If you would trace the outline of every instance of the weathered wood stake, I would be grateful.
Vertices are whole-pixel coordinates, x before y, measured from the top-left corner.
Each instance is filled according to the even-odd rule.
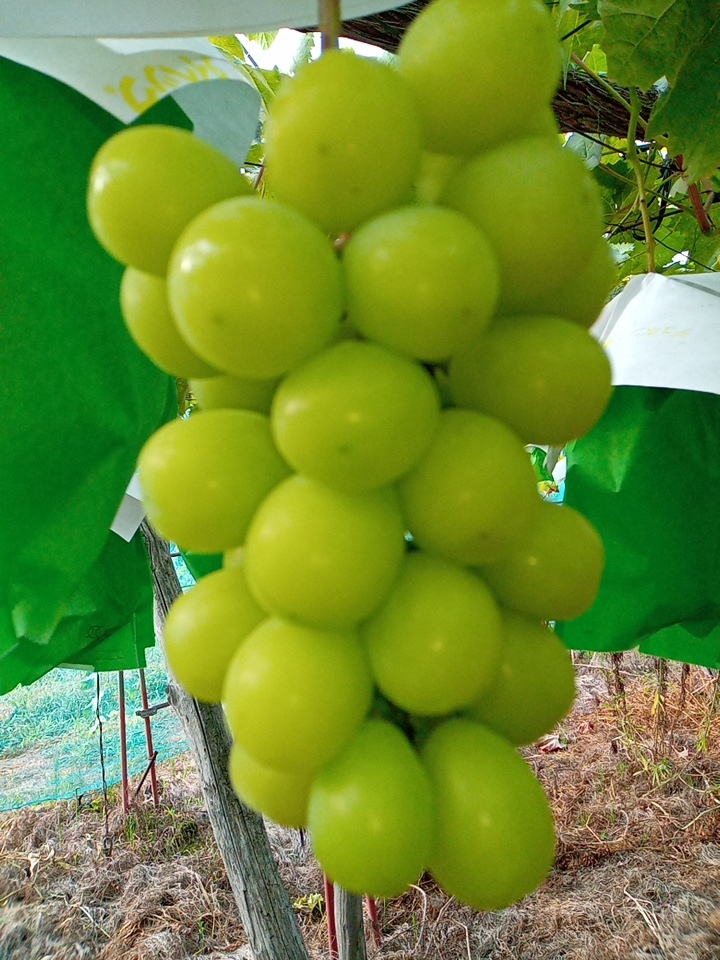
[[[189,696],[174,682],[169,682],[168,697],[180,719],[199,772],[207,811],[252,952],[255,960],[310,960],[287,893],[282,883],[261,817],[240,803],[231,786],[227,770],[227,761],[231,743],[221,706],[200,703]],[[169,554],[168,545],[144,523],[143,530],[149,553],[155,588],[156,633],[161,644],[164,621],[171,604],[182,591]]]
[[[349,893],[341,887],[336,884],[335,889],[335,913],[338,943],[338,960],[366,960],[367,956],[363,917],[363,902],[362,898]]]

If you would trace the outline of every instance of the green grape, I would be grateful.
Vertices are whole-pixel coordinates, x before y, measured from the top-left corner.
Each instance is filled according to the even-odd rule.
[[[225,375],[190,379],[189,387],[201,410],[224,409],[242,409],[255,411],[266,415],[270,413],[272,398],[280,380],[256,380]]]
[[[124,273],[120,289],[121,311],[129,332],[135,343],[159,368],[173,376],[185,379],[196,376],[209,378],[218,372],[197,355],[182,338],[170,312],[165,279],[128,267]]]
[[[362,628],[362,635],[367,647],[376,683],[385,696],[407,712],[421,716],[445,714],[467,707],[492,680],[497,665],[501,627],[499,614],[491,593],[480,579],[467,569],[441,559],[414,552],[407,555],[399,576],[388,598]]]
[[[555,838],[552,813],[542,789],[528,765],[507,741],[482,726],[465,719],[452,719],[438,727],[431,734],[421,754],[433,787],[437,810],[432,849],[428,864],[433,875],[449,895],[477,910],[500,910],[519,900],[534,890],[544,879],[553,864]]]
[[[479,334],[489,323],[498,296],[498,271],[494,254],[485,236],[465,218],[449,210],[429,206],[400,208],[375,219],[358,230],[345,247],[343,257],[350,320],[365,336],[401,353],[427,361],[442,361],[452,355],[464,341]]]
[[[449,409],[442,412],[440,426],[429,450],[414,469],[398,482],[401,504],[409,531],[420,548],[450,560],[467,564],[489,563],[498,560],[522,539],[525,530],[539,511],[541,501],[536,489],[534,470],[520,440],[505,426],[491,417],[473,411]]]
[[[308,771],[299,772],[275,769],[259,762],[236,742],[232,747],[229,758],[229,772],[231,783],[239,799],[249,807],[283,826],[290,828],[304,828],[307,824],[307,808],[313,773]]]
[[[351,627],[368,617],[387,595],[398,572],[405,549],[404,527],[395,492],[391,487],[361,494],[349,494],[331,489],[301,475],[296,475],[283,482],[263,502],[253,519],[246,541],[246,569],[249,585],[260,604],[275,614],[320,628],[341,629]]]
[[[440,400],[432,378],[421,366],[370,343],[345,341],[326,350],[292,372],[278,389],[272,407],[271,424],[274,438],[280,452],[295,469],[330,486],[349,492],[360,492],[374,489],[392,482],[412,467],[429,445],[439,421]]]
[[[415,199],[417,203],[423,206],[437,204],[449,179],[460,167],[465,160],[461,156],[423,151],[418,171],[415,178]]]
[[[542,3],[535,0],[495,0],[488,2],[473,0],[435,0],[418,15],[405,33],[398,52],[398,68],[417,98],[427,149],[450,153],[476,153],[500,141],[523,135],[537,113],[550,102],[561,75],[561,54],[554,25]],[[508,207],[512,208],[516,198],[507,198]],[[513,216],[511,208],[504,215]]]
[[[453,359],[450,369],[450,388],[456,404],[491,415],[505,423],[525,442],[561,446],[568,441],[584,436],[599,420],[612,394],[612,375],[610,363],[601,345],[587,332],[572,322],[554,317],[512,316],[497,319],[482,337],[470,344]]]
[[[233,162],[209,144],[185,130],[167,126],[143,125],[124,130],[111,137],[99,150],[91,167],[87,201],[90,224],[98,240],[109,253],[122,263],[158,276],[165,274],[172,247],[183,229],[200,212],[226,198],[251,194],[252,188]]]
[[[267,615],[257,604],[248,589],[242,568],[236,566],[230,569],[219,570],[200,579],[193,587],[174,602],[169,612],[164,626],[163,647],[170,669],[182,687],[195,699],[210,703],[221,702],[224,678],[230,661],[242,641]]]
[[[343,751],[320,770],[313,782],[310,795],[308,821],[315,855],[326,874],[350,892],[378,897],[398,897],[423,871],[429,851],[434,823],[434,803],[428,778],[415,751],[397,727],[383,720],[374,719],[366,722]]]
[[[543,106],[525,125],[523,136],[539,136],[546,135],[556,139],[562,135],[558,123],[556,116],[551,106]]]
[[[347,52],[331,51],[318,60],[302,67],[295,78],[285,81],[271,105],[265,127],[267,184],[275,196],[318,222],[331,236],[350,231],[374,215],[410,199],[413,179],[420,159],[420,127],[415,104],[403,81],[390,66]]]
[[[571,620],[589,609],[597,596],[604,566],[605,556],[602,541],[594,526],[572,507],[543,502],[534,523],[528,528],[523,539],[500,561],[483,568],[482,574],[501,603],[528,616],[543,620]]]
[[[372,679],[363,646],[354,632],[313,630],[273,617],[257,627],[239,647],[227,671],[223,695],[224,707],[233,738],[260,763],[284,771],[307,772],[318,769],[342,749],[364,720],[372,702]]]
[[[439,366],[433,368],[433,376],[439,394],[441,399],[441,404],[443,409],[451,408],[455,406],[450,387],[449,373],[447,369]]]
[[[147,442],[141,451],[138,467],[144,505],[151,523],[161,535],[187,550],[203,553],[218,553],[242,544],[250,521],[259,503],[290,472],[273,444],[268,418],[254,412],[233,410],[216,410],[173,421],[160,428]]]
[[[435,153],[423,150],[419,169],[415,179],[415,201],[421,205],[430,205],[438,203],[450,178],[459,170],[466,160],[462,155],[447,153]],[[550,106],[545,106],[525,124],[523,136],[547,135],[557,139],[561,135],[555,114]]]
[[[498,670],[492,682],[467,712],[471,718],[488,727],[517,746],[529,744],[550,731],[572,709],[575,693],[575,674],[568,650],[557,636],[545,626],[503,609],[502,614],[503,629]]]
[[[245,549],[243,545],[229,549],[223,553],[223,569],[229,569],[237,567],[244,567],[245,559]]]
[[[596,186],[580,157],[548,136],[532,136],[506,143],[469,161],[449,182],[443,197],[445,203],[468,217],[487,235],[498,261],[500,272],[499,313],[537,313],[535,303],[563,287],[567,278],[582,268],[597,244],[603,229],[599,196]]]
[[[275,378],[312,356],[336,335],[344,305],[339,262],[329,241],[313,223],[289,208],[255,198],[237,198],[220,203],[201,214],[184,231],[174,249],[168,272],[169,303],[182,335],[198,353],[223,372],[258,380]]]
[[[565,277],[565,281],[561,287],[544,295],[538,294],[535,308],[537,312],[565,318],[587,329],[594,324],[618,281],[618,269],[608,244],[602,237],[590,253],[585,263],[571,277]]]

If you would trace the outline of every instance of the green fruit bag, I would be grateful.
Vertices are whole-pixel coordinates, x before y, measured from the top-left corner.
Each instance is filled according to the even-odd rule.
[[[145,666],[145,650],[154,645],[153,604],[151,581],[145,549],[139,532],[129,543],[111,532],[100,554],[73,593],[48,643],[37,643],[23,637],[17,639],[13,648],[0,659],[0,696],[20,684],[29,685],[57,666],[102,670],[136,669]]]
[[[206,41],[190,41],[191,50],[162,49],[162,44],[127,44],[120,50],[95,40],[51,41],[41,48],[18,41],[2,42],[13,59],[0,58],[0,105],[5,123],[5,148],[0,156],[0,391],[5,413],[0,450],[0,693],[34,680],[59,663],[109,670],[143,666],[145,648],[153,643],[151,579],[142,538],[131,529],[120,536],[110,530],[144,442],[161,424],[177,414],[176,383],[142,355],[128,334],[120,314],[118,294],[123,268],[102,250],[89,229],[86,210],[87,174],[99,146],[129,123],[158,123],[191,128],[194,124],[236,156],[244,156],[256,131],[259,94],[246,83],[226,83],[239,78],[219,53]],[[237,122],[229,132],[225,115],[230,106]]]
[[[567,447],[566,502],[582,512],[595,524],[605,543],[607,560],[599,595],[592,609],[574,621],[558,625],[558,632],[570,648],[607,652],[627,650],[638,645],[642,653],[718,668],[720,663],[720,396],[688,390],[620,385],[602,419],[589,435]]]
[[[0,157],[0,385],[5,417],[0,439],[0,603],[5,653],[22,638],[33,643],[49,643],[83,582],[100,559],[142,443],[167,415],[171,381],[140,354],[126,331],[119,312],[117,291],[122,269],[97,246],[85,219],[86,174],[95,151],[122,124],[101,108],[54,79],[4,59],[0,61],[0,107],[5,123],[6,146]],[[136,579],[147,578],[147,567],[125,571]],[[0,669],[0,685],[7,688],[6,665]],[[78,637],[78,646],[88,645],[84,637]]]

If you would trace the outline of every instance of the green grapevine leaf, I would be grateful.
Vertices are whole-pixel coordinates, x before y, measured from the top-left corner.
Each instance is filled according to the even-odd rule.
[[[583,58],[587,66],[596,73],[603,74],[607,74],[607,57],[599,44],[595,43],[587,56]]]
[[[677,77],[677,82],[668,94],[659,101],[653,111],[648,129],[648,136],[667,134],[671,153],[683,155],[688,177],[691,182],[711,173],[720,165],[720,100],[717,95],[720,84],[720,23],[716,23],[701,43],[695,48]]]
[[[600,14],[598,10],[598,0],[579,0],[576,2],[572,1],[571,4],[577,10],[587,19],[596,20],[600,19]]]
[[[669,228],[664,227],[655,234],[657,243],[656,254],[656,263],[667,266],[663,273],[692,273],[713,269],[720,245],[720,237],[715,233],[708,235],[703,234],[694,216],[687,213],[671,219]],[[680,261],[671,265],[672,261],[679,252],[689,256],[687,263]]]
[[[720,256],[720,236],[715,232],[710,235],[703,234],[698,227],[696,238],[690,249],[690,253],[696,262],[709,270],[718,270],[718,259]],[[694,269],[698,270],[702,268],[696,265]]]
[[[604,49],[608,59],[608,74],[610,78],[625,86],[637,86],[647,91],[662,75],[673,84],[692,49],[710,29],[718,16],[717,0],[599,0],[598,7],[605,30]]]
[[[252,146],[249,151],[246,158],[246,163],[249,165],[261,165],[264,161],[264,151],[265,153],[264,143],[260,142],[256,142]]]
[[[241,64],[236,63],[237,67],[256,88],[261,97],[265,110],[268,109],[274,98],[278,87],[283,77],[276,68],[273,70],[263,70],[246,62]]]
[[[299,67],[309,62],[312,58],[315,40],[312,34],[304,34],[294,58],[289,73],[294,74]]]
[[[584,58],[602,38],[603,34],[602,23],[587,16],[566,0],[565,4],[559,6],[556,15],[556,27],[561,46],[565,77],[569,68],[573,53]]]
[[[263,50],[268,50],[272,45],[277,35],[277,31],[272,31],[270,32],[266,32],[251,34],[248,35],[248,39],[259,44]]]
[[[236,59],[243,62],[246,60],[245,50],[236,36],[216,36],[208,38],[211,43],[232,61]]]

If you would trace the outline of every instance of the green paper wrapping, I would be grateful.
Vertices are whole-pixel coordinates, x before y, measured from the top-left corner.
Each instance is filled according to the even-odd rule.
[[[196,581],[206,575],[221,569],[223,565],[223,554],[201,554],[190,552],[182,551],[182,555],[189,570],[193,577]]]
[[[130,572],[116,559],[125,547],[135,556],[138,546],[125,544],[109,529],[132,474],[141,445],[176,409],[174,382],[141,354],[126,332],[118,307],[118,288],[123,269],[101,249],[90,232],[85,213],[86,176],[98,147],[123,124],[59,81],[0,58],[0,111],[3,117],[5,146],[0,156],[0,397],[4,423],[0,436],[0,642],[0,690],[39,676],[39,669],[71,660],[74,653],[88,646],[88,638],[78,626],[78,617],[102,623],[96,642],[130,623],[138,612],[139,566]],[[163,101],[145,120],[190,124],[174,103]],[[131,596],[114,592],[122,569],[132,578]],[[129,662],[139,659],[134,639],[127,645]],[[115,597],[108,609],[89,607]],[[22,655],[29,664],[24,675],[18,663]]]
[[[591,433],[567,448],[566,503],[578,509],[596,525],[605,543],[607,561],[598,599],[591,609],[576,620],[558,625],[558,632],[570,648],[609,652],[639,647],[644,653],[712,667],[720,665],[720,396],[686,390],[618,386],[604,416]]]
[[[65,612],[48,643],[40,644],[24,638],[17,640],[14,649],[0,658],[0,696],[20,684],[31,684],[56,666],[71,666],[95,670],[113,670],[137,668],[145,665],[145,649],[154,643],[152,583],[144,543],[139,532],[129,544],[114,533],[109,533],[100,555],[85,576],[67,605]]]

